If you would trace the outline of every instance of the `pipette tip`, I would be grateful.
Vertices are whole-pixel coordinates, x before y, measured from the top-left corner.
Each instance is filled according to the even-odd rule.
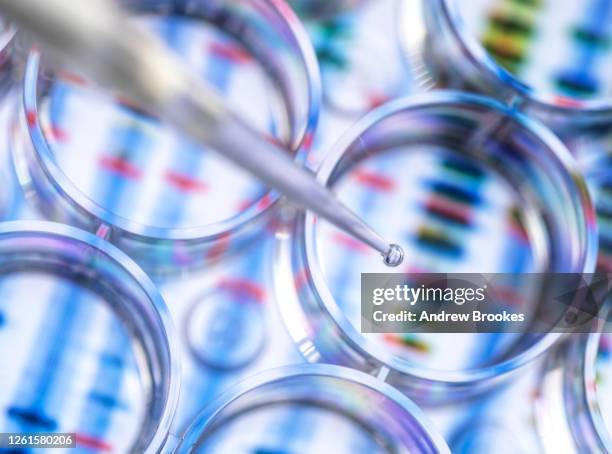
[[[386,265],[390,267],[396,267],[400,265],[403,261],[404,257],[404,251],[399,245],[395,244],[391,244],[386,254],[383,254],[383,260]]]

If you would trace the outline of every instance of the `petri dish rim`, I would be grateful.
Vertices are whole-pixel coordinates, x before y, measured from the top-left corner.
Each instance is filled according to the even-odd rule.
[[[594,444],[593,449],[598,448],[608,450],[612,448],[612,438],[599,405],[599,386],[596,381],[597,373],[597,357],[605,323],[601,319],[597,319],[593,325],[593,332],[587,335],[582,335],[570,351],[569,360],[575,367],[567,370],[577,371],[577,376],[573,377],[566,371],[567,384],[564,389],[569,393],[578,391],[577,395],[566,396],[566,403],[579,402],[586,411],[586,417],[579,420],[584,423],[573,429],[578,431],[585,442]],[[577,378],[580,382],[578,386],[570,386]],[[573,418],[569,420],[570,424],[574,424]]]
[[[421,379],[452,384],[463,384],[490,379],[513,371],[528,363],[546,351],[564,336],[559,333],[547,333],[533,346],[513,357],[491,366],[457,371],[426,369],[411,365],[406,361],[390,353],[362,335],[348,319],[336,302],[325,280],[318,256],[316,242],[315,216],[307,212],[303,219],[302,237],[298,240],[304,245],[305,261],[323,309],[340,331],[346,335],[350,344],[362,353],[398,371]],[[575,168],[574,161],[569,152],[559,139],[547,128],[536,121],[517,112],[492,99],[478,95],[441,90],[434,93],[419,95],[393,101],[370,113],[352,127],[334,147],[318,169],[317,178],[321,184],[326,185],[341,157],[354,141],[373,125],[399,111],[413,110],[417,108],[447,105],[451,103],[461,103],[474,105],[489,109],[511,118],[535,135],[552,151],[562,167],[574,180],[582,178]],[[580,272],[586,272],[594,269],[597,252],[597,226],[588,220],[595,219],[593,206],[585,185],[578,184],[586,220],[585,239],[586,249],[579,260]]]
[[[327,364],[303,364],[299,365],[285,366],[261,372],[238,383],[211,402],[187,427],[183,433],[178,444],[173,452],[177,454],[188,454],[197,442],[200,434],[205,430],[206,426],[214,421],[225,408],[245,395],[256,390],[260,387],[282,381],[313,377],[324,377],[348,381],[380,394],[385,398],[392,400],[410,415],[419,424],[423,434],[427,436],[433,447],[442,453],[451,453],[444,439],[435,429],[433,425],[419,407],[409,398],[392,386],[366,373],[345,367]]]

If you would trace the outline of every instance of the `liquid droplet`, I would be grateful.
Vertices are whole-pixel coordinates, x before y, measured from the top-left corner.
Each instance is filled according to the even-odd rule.
[[[391,244],[387,253],[383,256],[383,260],[386,265],[390,267],[395,267],[399,266],[402,262],[404,257],[404,252],[402,248],[396,244]]]

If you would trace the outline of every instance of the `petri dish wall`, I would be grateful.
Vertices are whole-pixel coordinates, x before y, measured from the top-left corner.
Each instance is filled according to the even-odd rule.
[[[102,239],[86,232],[58,224],[34,221],[19,221],[0,224],[0,378],[0,426],[4,432],[30,433],[45,432],[73,432],[80,451],[155,452],[165,443],[177,403],[180,379],[171,323],[163,300],[148,277],[125,255]]]
[[[512,289],[520,289],[520,273],[593,272],[597,243],[593,209],[585,186],[567,149],[546,129],[487,98],[450,92],[442,92],[391,103],[365,117],[346,134],[324,161],[317,174],[320,181],[333,189],[339,198],[384,236],[405,247],[404,268],[391,271],[413,273],[428,272],[515,273],[518,279]],[[548,349],[561,336],[553,333],[507,333],[375,335],[361,333],[360,286],[362,272],[389,272],[380,258],[327,223],[308,214],[298,214],[296,222],[278,233],[274,270],[275,295],[286,324],[300,351],[309,361],[339,364],[378,374],[385,371],[387,381],[422,401],[433,402],[483,392]],[[538,303],[526,292],[509,297],[508,304],[518,305],[527,313]]]
[[[610,350],[612,339],[608,322],[601,318],[593,322],[593,331],[588,334],[574,335],[555,355],[550,357],[541,369],[536,404],[537,424],[546,452],[552,452],[564,445],[573,452],[609,452],[612,448],[612,401],[609,396],[612,386],[612,362],[610,358]]]
[[[265,230],[271,221],[278,197],[255,179],[211,150],[196,145],[125,100],[115,98],[93,86],[77,74],[47,69],[44,55],[33,49],[29,56],[26,69],[23,100],[18,119],[20,130],[13,137],[13,150],[22,184],[47,217],[94,231],[104,224],[109,231],[109,238],[151,272],[170,271],[216,260],[238,249]],[[176,2],[161,1],[123,2],[133,9],[134,20],[157,33],[197,71],[222,93],[231,106],[263,135],[286,145],[301,163],[310,145],[319,107],[319,83],[316,59],[298,20],[282,1],[265,2],[260,0]]]
[[[612,67],[612,5],[606,0],[551,1],[524,2],[516,0],[436,0],[429,2],[404,2],[402,40],[407,51],[412,55],[418,54],[431,77],[423,79],[427,85],[431,78],[445,86],[462,87],[485,93],[514,105],[523,112],[537,117],[561,132],[577,131],[597,125],[605,127],[612,115],[612,85],[609,81],[608,73]],[[417,72],[424,67],[416,65]]]
[[[409,452],[432,453],[450,452],[444,441],[433,429],[416,405],[392,387],[358,371],[327,365],[306,365],[285,367],[264,372],[242,382],[222,395],[201,413],[182,436],[175,452],[219,453],[232,452],[277,452],[289,449],[293,452],[339,452],[405,453]],[[297,426],[307,427],[308,434],[289,428]],[[247,438],[242,434],[245,426],[252,428]],[[299,438],[292,435],[301,432]]]

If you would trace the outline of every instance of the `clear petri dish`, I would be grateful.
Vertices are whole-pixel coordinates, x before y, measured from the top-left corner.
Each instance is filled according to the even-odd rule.
[[[199,415],[182,436],[176,449],[176,453],[251,452],[343,452],[400,453],[414,452],[425,453],[443,453],[450,452],[441,436],[437,434],[416,405],[392,387],[358,371],[327,365],[304,365],[285,367],[268,371],[249,378],[225,393],[212,403]],[[296,436],[299,431],[303,436]]]
[[[612,374],[612,362],[609,357],[612,338],[605,316],[609,316],[610,298],[602,312],[603,316],[594,321],[591,334],[574,335],[552,355],[547,360],[541,367],[535,403],[537,428],[546,452],[554,452],[560,449],[570,452],[608,452],[612,450],[612,402],[610,398]],[[579,137],[569,142],[589,184],[589,188],[596,206],[599,241],[597,264],[598,271],[609,273],[612,268],[612,232],[611,228],[612,210],[612,182],[609,169],[611,136],[607,134],[596,138]]]
[[[0,426],[4,432],[30,433],[43,432],[66,432],[75,434],[77,448],[82,451],[155,452],[165,443],[177,404],[180,377],[171,323],[164,301],[151,281],[132,260],[101,238],[69,226],[37,221],[18,221],[0,224],[0,370]]]
[[[452,92],[439,92],[389,103],[358,122],[331,151],[316,174],[320,182],[333,189],[340,199],[386,238],[399,243],[405,250],[404,268],[391,271],[414,273],[509,273],[518,279],[510,290],[519,288],[522,273],[592,272],[595,264],[597,238],[593,207],[581,175],[567,149],[549,130],[488,98]],[[387,370],[387,382],[411,394],[418,401],[438,401],[483,392],[547,350],[561,335],[554,333],[492,333],[385,335],[361,333],[361,272],[389,272],[378,256],[327,223],[309,214],[298,213],[296,221],[278,232],[274,265],[275,296],[288,329],[301,352],[309,361],[339,364],[378,374],[382,370]],[[538,303],[526,292],[508,300],[527,313]]]
[[[413,66],[421,76],[424,68],[431,75],[422,79],[427,85],[433,79],[444,86],[466,87],[495,97],[515,106],[523,112],[537,117],[559,131],[564,133],[570,127],[574,132],[596,124],[606,126],[612,115],[612,84],[608,75],[612,66],[612,6],[606,1],[590,0],[542,1],[524,2],[517,0],[469,0],[460,2],[453,0],[436,0],[420,2],[404,1],[404,10],[401,16],[402,40],[409,55],[419,55],[420,64]]]
[[[612,335],[609,331],[609,323],[605,324],[601,317],[594,322],[592,332],[588,334],[575,335],[554,355],[550,357],[541,369],[536,402],[536,421],[546,452],[552,452],[562,447],[569,452],[610,452],[612,448],[612,402],[611,398],[612,380],[612,361],[610,357],[612,342]]]
[[[110,231],[109,239],[128,253],[150,272],[170,271],[216,260],[238,249],[266,230],[280,195],[270,191],[255,178],[228,162],[213,150],[198,146],[124,100],[115,98],[91,85],[75,74],[49,70],[39,52],[33,49],[29,56],[25,73],[23,101],[18,117],[20,130],[13,138],[13,150],[22,185],[36,200],[47,217],[94,231],[103,225]],[[281,142],[302,162],[309,148],[318,113],[320,83],[314,53],[298,20],[282,1],[267,2],[262,0],[177,2],[157,1],[124,1],[131,8],[138,23],[155,31],[207,80],[223,93],[228,103],[265,136]]]
[[[183,318],[183,332],[188,349],[192,357],[200,366],[214,370],[227,372],[246,367],[259,357],[264,348],[266,339],[265,312],[265,293],[263,287],[246,277],[229,276],[219,280],[212,289],[198,295],[190,304]]]

